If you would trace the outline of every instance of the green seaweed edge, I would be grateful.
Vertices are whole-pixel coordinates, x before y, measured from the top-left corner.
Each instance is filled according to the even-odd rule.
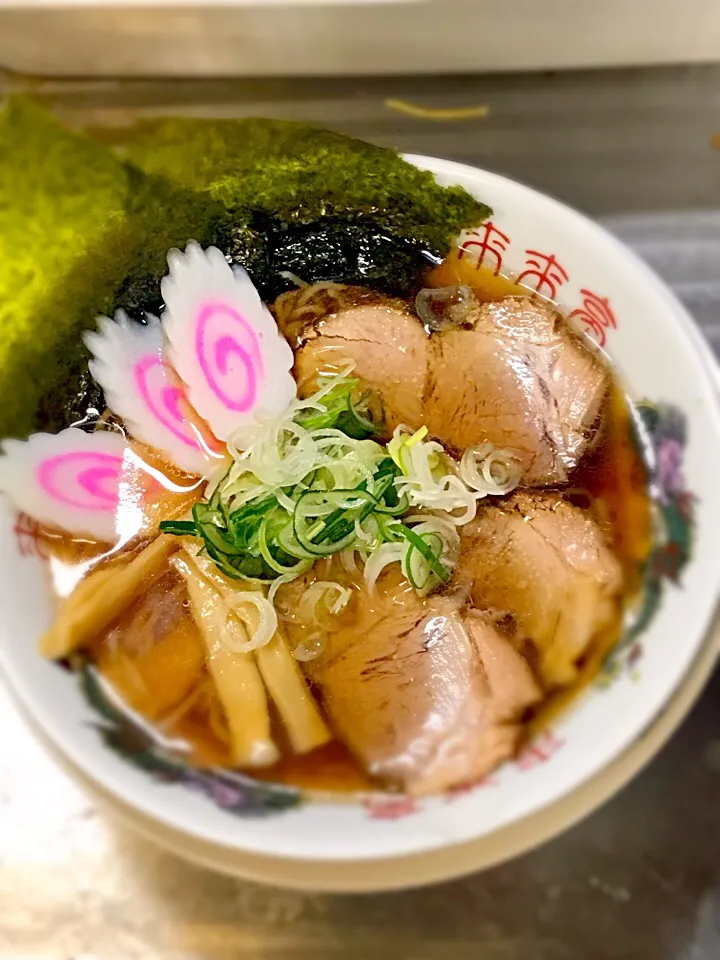
[[[490,210],[460,188],[440,188],[431,174],[413,167],[393,151],[338,134],[287,121],[257,119],[231,120],[176,119],[144,121],[127,130],[93,130],[87,135],[71,131],[39,105],[24,97],[10,97],[0,109],[0,408],[0,436],[24,437],[34,429],[57,430],[66,424],[79,387],[85,386],[88,355],[80,334],[94,327],[97,314],[146,308],[159,300],[159,280],[165,271],[167,250],[194,239],[203,244],[233,245],[237,259],[250,258],[255,237],[250,225],[258,210],[284,223],[310,223],[321,218],[370,218],[393,235],[420,243],[433,253],[444,254],[459,231],[485,220]]]
[[[474,199],[463,187],[439,187],[432,173],[413,166],[392,149],[381,147],[335,132],[291,121],[257,118],[218,120],[174,118],[142,121],[127,131],[96,131],[94,135],[115,148],[128,161],[149,174],[160,175],[188,189],[206,192],[241,221],[251,211],[260,211],[286,223],[309,223],[325,217],[367,217],[397,236],[425,243],[434,252],[445,253],[461,228],[479,224],[491,213],[490,208]]]

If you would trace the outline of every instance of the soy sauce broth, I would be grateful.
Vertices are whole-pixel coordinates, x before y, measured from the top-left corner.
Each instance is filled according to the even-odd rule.
[[[169,646],[152,614],[153,597],[142,598],[123,618],[125,629],[131,624],[134,650],[127,650],[127,640],[117,645],[119,624],[94,643],[92,655],[101,672],[128,704],[154,723],[162,737],[185,742],[188,760],[199,765],[231,766],[229,739],[219,698],[201,669],[196,685],[189,683],[189,671],[197,666],[199,637],[193,637],[193,622],[171,574],[162,587],[166,605],[174,606],[164,621],[183,624]],[[625,573],[627,607],[638,592],[641,569],[651,547],[651,518],[646,469],[635,435],[628,400],[616,380],[603,410],[603,427],[563,492],[578,505],[589,509],[605,528]],[[372,788],[372,783],[350,753],[336,741],[303,756],[293,755],[287,747],[280,720],[274,716],[274,737],[283,750],[281,760],[274,766],[251,771],[256,778],[318,791],[352,793]],[[492,272],[458,256],[456,251],[427,275],[426,285],[436,287],[464,284],[471,287],[480,301],[493,301],[509,296],[535,296],[534,292],[507,277]],[[549,722],[594,680],[606,656],[621,634],[621,617],[598,638],[580,666],[580,678],[574,686],[551,696],[527,720],[528,735]],[[58,562],[70,565],[93,555],[93,545],[54,536],[46,540],[48,551]],[[166,645],[164,671],[153,661],[152,644]],[[138,671],[144,674],[144,684],[151,678],[152,691],[137,689]]]
[[[461,257],[459,251],[453,250],[441,264],[429,272],[426,281],[428,287],[443,287],[461,284],[471,287],[477,299],[483,302],[496,301],[508,296],[527,296],[533,293],[531,289],[517,282],[509,276],[497,274],[483,266],[478,267],[473,261]]]

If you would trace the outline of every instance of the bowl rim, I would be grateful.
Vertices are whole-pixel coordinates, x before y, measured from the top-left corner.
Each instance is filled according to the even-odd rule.
[[[541,847],[573,828],[610,800],[659,754],[687,717],[699,699],[720,660],[720,611],[695,661],[670,700],[651,725],[628,748],[587,781],[549,805],[505,827],[475,839],[408,856],[341,861],[290,859],[220,844],[188,834],[143,813],[109,791],[63,753],[11,689],[10,696],[38,742],[50,757],[99,807],[142,838],[196,866],[239,879],[307,893],[376,893],[414,889],[457,879],[492,868]]]
[[[638,254],[594,218],[568,203],[516,179],[470,164],[415,153],[402,153],[403,158],[415,166],[433,173],[443,173],[460,176],[468,172],[481,174],[488,179],[509,184],[527,194],[538,196],[549,202],[565,215],[570,214],[573,220],[580,222],[586,227],[590,225],[606,244],[611,245],[632,265],[632,269],[641,273],[645,280],[660,290],[675,316],[676,321],[692,344],[697,357],[703,364],[716,390],[714,410],[720,424],[720,358],[716,357],[691,315],[672,290]]]
[[[664,303],[679,337],[684,337],[689,350],[705,372],[707,392],[711,398],[713,427],[720,439],[720,368],[691,317],[659,277],[630,250],[600,225],[571,207],[532,188],[504,176],[469,165],[421,155],[409,154],[404,157],[416,166],[459,182],[482,178],[485,184],[496,182],[512,189],[522,203],[522,196],[539,199],[557,210],[566,221],[577,222],[591,242],[595,237],[627,262],[631,272],[642,278],[643,286],[650,286]],[[140,789],[131,788],[129,798],[127,783],[121,775],[105,771],[99,776],[87,767],[85,750],[77,746],[72,737],[54,728],[45,711],[31,706],[36,699],[19,672],[15,674],[5,666],[4,672],[14,693],[61,754],[100,788],[109,792],[120,804],[124,804],[168,829],[174,830],[203,843],[217,843],[201,823],[173,810],[171,803],[150,798]],[[674,678],[672,687],[661,702],[653,706],[642,729],[633,728],[615,748],[611,756],[601,760],[592,772],[579,777],[556,798],[539,804],[531,816],[567,796],[600,773],[648,729],[667,706],[698,656],[716,612],[720,591],[720,575],[715,586],[714,606],[698,633],[700,638],[695,653]],[[247,844],[247,837],[241,837],[228,848],[255,856],[314,863],[373,862],[378,859],[370,853],[346,860],[325,849],[310,858],[300,852],[271,853],[260,844]],[[443,837],[427,844],[422,853],[446,850],[482,839],[477,837],[459,841]],[[415,852],[394,851],[386,859],[393,860],[416,856]],[[509,827],[503,824],[483,836],[490,836]]]

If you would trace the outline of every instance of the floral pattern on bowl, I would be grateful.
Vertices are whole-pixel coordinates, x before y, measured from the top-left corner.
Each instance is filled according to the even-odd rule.
[[[220,808],[232,814],[246,816],[262,816],[276,814],[296,807],[303,801],[300,791],[275,784],[261,782],[227,769],[194,767],[185,762],[178,754],[162,749],[155,739],[127,713],[115,707],[105,694],[95,669],[86,663],[79,672],[80,683],[84,697],[101,718],[94,725],[105,745],[133,765],[147,772],[159,783],[184,785],[205,795]]]
[[[653,512],[653,540],[650,554],[645,565],[640,603],[632,621],[619,641],[608,655],[598,680],[599,686],[607,686],[626,667],[637,678],[637,664],[642,655],[642,646],[637,640],[649,627],[658,613],[667,584],[679,585],[682,573],[691,558],[694,534],[695,497],[686,487],[683,465],[688,436],[687,418],[679,408],[671,404],[643,402],[636,405],[638,433],[650,474],[650,490]]]

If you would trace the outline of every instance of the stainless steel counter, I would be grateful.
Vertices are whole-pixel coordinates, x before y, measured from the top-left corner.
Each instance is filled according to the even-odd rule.
[[[630,787],[582,824],[540,850],[484,874],[431,889],[382,896],[338,897],[287,893],[213,875],[158,850],[99,813],[42,752],[0,687],[0,960],[224,960],[228,958],[397,958],[406,960],[656,960],[717,960],[720,956],[720,675],[716,675],[701,701],[666,749]],[[269,115],[309,120],[402,149],[468,161],[519,178],[602,218],[660,268],[699,317],[715,347],[720,348],[720,153],[711,147],[711,135],[720,128],[720,67],[516,77],[346,81],[43,83],[35,91],[70,122],[121,122],[134,112],[188,112],[219,115]],[[489,106],[488,117],[460,119],[452,115],[407,116],[407,104],[440,110]],[[0,91],[27,84],[0,74]]]

